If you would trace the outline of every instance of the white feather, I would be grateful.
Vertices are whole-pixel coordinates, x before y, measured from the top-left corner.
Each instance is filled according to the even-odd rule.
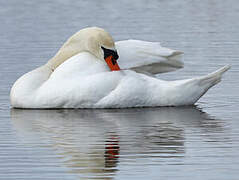
[[[154,74],[167,72],[174,71],[178,69],[183,68],[183,64],[182,60],[183,52],[166,48],[161,46],[159,42],[150,42],[138,40],[126,40],[122,41],[119,41],[115,43],[119,56],[119,58],[118,62],[121,69],[130,69],[134,70],[138,72],[146,72]]]
[[[16,82],[11,91],[11,103],[13,107],[22,108],[116,108],[139,107],[162,106],[174,106],[194,104],[209,88],[219,82],[223,73],[230,68],[226,66],[218,71],[205,76],[185,80],[173,81],[162,81],[162,80],[129,70],[114,71],[110,71],[105,63],[96,59],[96,57],[86,52],[74,56],[62,64],[49,76],[50,71],[47,66],[44,66],[24,75]]]
[[[44,65],[24,75],[17,80],[11,89],[10,98],[12,106],[18,108],[117,108],[138,107],[161,106],[174,106],[194,104],[208,89],[220,81],[222,74],[229,69],[228,65],[219,70],[206,76],[186,80],[172,81],[162,81],[153,76],[145,75],[148,73],[157,73],[171,71],[183,67],[183,64],[180,59],[182,52],[162,47],[157,43],[134,40],[120,41],[115,43],[120,55],[119,64],[123,70],[111,72],[104,59],[104,53],[101,47],[106,47],[111,49],[115,49],[113,38],[105,31],[100,28],[93,27],[83,29],[72,36],[60,49],[55,56]],[[138,73],[138,71],[146,73]]]

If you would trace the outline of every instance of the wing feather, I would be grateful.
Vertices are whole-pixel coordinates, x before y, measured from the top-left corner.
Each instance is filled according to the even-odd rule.
[[[183,64],[182,60],[183,52],[167,48],[161,46],[159,42],[150,42],[138,40],[122,40],[124,41],[119,41],[115,43],[119,56],[119,58],[118,62],[121,69],[130,69],[141,72],[145,72],[154,74],[167,72],[174,71],[178,69],[183,68]]]

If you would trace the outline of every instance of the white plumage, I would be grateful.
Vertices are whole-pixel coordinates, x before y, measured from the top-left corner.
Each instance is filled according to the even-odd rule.
[[[120,56],[119,64],[122,69],[131,69],[140,72],[149,72],[153,74],[168,72],[177,70],[178,69],[183,67],[183,62],[181,61],[182,59],[183,52],[166,48],[161,46],[159,42],[149,42],[138,40],[126,40],[122,41],[115,42],[116,48],[119,52]]]
[[[171,81],[164,81],[145,74],[150,73],[152,74],[171,71],[184,67],[181,60],[182,52],[161,47],[159,43],[155,43],[136,40],[129,40],[116,42],[116,49],[114,45],[110,46],[112,39],[104,30],[97,28],[87,28],[78,32],[77,38],[70,38],[67,42],[56,56],[50,60],[47,64],[28,73],[19,78],[13,86],[11,92],[11,103],[13,107],[20,108],[117,108],[138,107],[161,106],[170,106],[189,105],[193,104],[211,87],[219,82],[223,73],[231,67],[226,66],[208,75],[185,80]],[[118,63],[122,70],[118,71],[111,71],[105,62],[101,46],[109,48],[113,50],[117,49],[120,57]],[[89,38],[91,42],[85,42],[79,41],[82,31],[90,37],[92,36],[96,39]],[[99,44],[99,46],[90,45],[93,43]],[[69,48],[72,43],[75,48]],[[87,43],[87,45],[82,45],[82,43]],[[62,52],[67,52],[67,56]],[[88,35],[85,31],[89,32]],[[64,47],[67,47],[67,51]],[[76,51],[78,45],[78,51]]]

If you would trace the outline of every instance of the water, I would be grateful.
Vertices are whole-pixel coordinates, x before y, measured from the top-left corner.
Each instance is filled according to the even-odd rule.
[[[225,1],[221,0],[201,1],[184,0],[163,1],[141,1],[137,0],[127,1],[66,1],[60,0],[52,2],[44,0],[38,2],[29,0],[25,1],[10,0],[0,2],[0,40],[1,44],[0,49],[0,179],[7,180],[20,179],[24,180],[51,179],[73,180],[78,179],[184,179],[237,180],[239,173],[239,123],[238,119],[239,87],[238,83],[239,67],[239,30],[239,1],[235,0]],[[185,51],[185,68],[176,72],[159,75],[163,79],[181,79],[208,73],[226,64],[230,64],[233,68],[225,74],[223,81],[208,92],[195,106],[174,108],[157,108],[109,110],[21,110],[11,109],[9,103],[9,93],[11,86],[19,76],[45,63],[57,50],[67,38],[80,29],[89,26],[101,26],[111,33],[116,40],[132,38],[153,41],[160,41],[165,46]]]

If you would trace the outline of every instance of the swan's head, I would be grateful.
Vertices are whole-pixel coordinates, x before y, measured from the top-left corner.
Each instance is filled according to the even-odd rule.
[[[81,52],[88,52],[92,54],[97,57],[97,59],[104,61],[105,61],[111,70],[120,70],[120,69],[117,63],[118,55],[116,50],[114,41],[111,35],[103,29],[102,28],[94,27],[89,27],[91,28],[86,28],[81,30],[68,39],[67,41],[61,48],[53,59],[48,62],[52,68],[53,69],[57,68],[58,66],[69,58]]]

